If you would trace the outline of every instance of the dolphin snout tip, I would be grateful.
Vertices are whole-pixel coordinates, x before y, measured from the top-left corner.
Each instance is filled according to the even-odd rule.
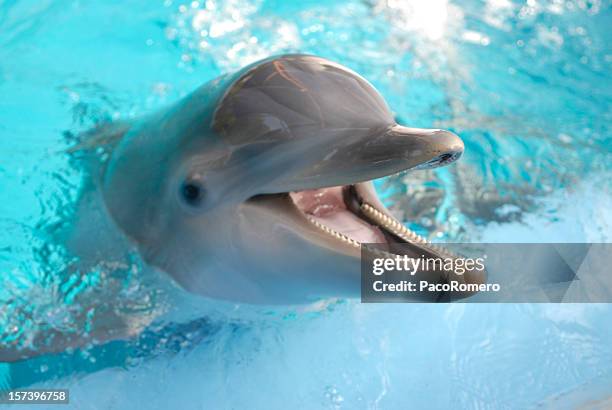
[[[439,152],[436,157],[429,161],[429,166],[441,166],[450,164],[460,158],[464,151],[465,147],[461,138],[452,132],[445,130],[435,130],[432,136],[432,144],[434,144],[435,148]]]
[[[412,169],[428,169],[450,164],[460,158],[464,150],[464,144],[460,137],[450,131],[439,129],[423,129],[406,127],[398,124],[396,124],[387,130],[386,136],[394,139],[399,138],[406,142],[405,158],[410,159],[414,162]]]
[[[430,169],[448,165],[454,162],[460,158],[464,151],[464,144],[460,137],[449,131],[438,129],[426,130],[427,132],[422,133],[422,137],[424,137],[421,141],[423,152],[426,152],[427,158],[414,168],[416,169]]]

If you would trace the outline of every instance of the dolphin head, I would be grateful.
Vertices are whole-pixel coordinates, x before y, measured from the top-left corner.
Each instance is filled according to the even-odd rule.
[[[148,261],[166,271],[186,289],[210,297],[249,303],[304,303],[318,298],[358,296],[360,283],[360,243],[405,242],[418,254],[437,255],[441,252],[395,220],[376,195],[371,180],[407,170],[431,168],[452,163],[463,153],[463,142],[450,131],[411,128],[398,125],[383,98],[365,79],[347,68],[322,58],[305,55],[287,55],[260,61],[232,75],[221,76],[191,94],[176,105],[132,127],[115,150],[104,175],[104,196],[110,212],[121,227],[136,241]],[[461,281],[481,283],[484,278],[479,273],[467,272]]]

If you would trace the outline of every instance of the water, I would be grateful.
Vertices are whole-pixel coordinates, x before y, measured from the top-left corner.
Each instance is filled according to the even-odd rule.
[[[86,308],[75,302],[75,295],[117,286],[121,313],[135,320],[168,308],[173,290],[160,290],[150,283],[147,267],[128,248],[122,259],[102,264],[80,281],[69,271],[74,258],[52,238],[70,219],[81,184],[81,172],[64,153],[74,135],[103,120],[135,117],[172,102],[213,77],[268,55],[296,51],[312,53],[338,61],[361,73],[381,91],[402,123],[418,127],[449,127],[466,141],[466,154],[453,168],[391,177],[377,182],[378,191],[410,227],[437,240],[610,242],[612,219],[610,210],[611,100],[610,2],[593,1],[514,2],[503,0],[452,2],[444,1],[277,2],[268,1],[199,2],[127,1],[118,6],[104,2],[6,1],[0,4],[0,297],[0,341],[27,340],[40,328],[71,329],[71,319]],[[612,308],[608,305],[361,305],[354,301],[336,301],[305,309],[259,309],[188,299],[180,309],[193,311],[191,323],[153,327],[134,342],[117,342],[101,347],[0,366],[0,386],[69,386],[74,408],[166,408],[174,404],[184,408],[522,408],[579,404],[612,393]]]

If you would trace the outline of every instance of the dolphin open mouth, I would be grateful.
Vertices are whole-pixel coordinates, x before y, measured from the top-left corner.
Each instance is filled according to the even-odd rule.
[[[363,246],[372,253],[386,257],[405,256],[417,259],[421,257],[448,260],[464,259],[464,256],[457,254],[442,246],[432,243],[408,228],[391,214],[378,197],[371,181],[347,185],[292,192],[288,195],[294,206],[307,221],[326,236],[330,237],[332,241],[339,248],[353,248],[355,256],[362,255],[360,250]],[[484,283],[486,272],[469,269],[461,272],[444,269],[436,273],[432,272],[423,272],[423,278],[438,283],[446,283],[450,281],[457,281],[461,283]],[[454,297],[467,297],[473,292],[467,292],[461,295],[455,293]],[[384,248],[367,246],[369,244],[385,244]]]
[[[376,255],[386,258],[432,259],[455,262],[433,270],[419,270],[412,279],[424,278],[429,283],[485,283],[486,273],[472,269],[454,269],[466,258],[439,245],[431,243],[396,219],[378,198],[372,180],[407,170],[429,169],[450,164],[460,157],[464,149],[463,142],[453,133],[441,130],[423,130],[394,125],[377,134],[372,134],[367,138],[347,139],[346,144],[322,157],[315,155],[285,156],[294,162],[284,164],[292,171],[278,177],[271,191],[250,198],[244,205],[258,214],[258,229],[274,232],[289,243],[299,238],[295,243],[303,248],[303,254],[292,257],[302,260],[317,249],[320,255],[336,255],[338,263],[351,264]],[[466,292],[452,297],[467,297],[472,293]],[[266,228],[264,220],[272,221]],[[347,289],[355,285],[347,282]]]
[[[358,246],[362,243],[386,243],[385,233],[378,225],[369,219],[364,218],[361,201],[356,194],[354,185],[349,185],[294,192],[290,193],[291,198],[296,206],[314,225],[344,241]]]
[[[317,189],[291,192],[289,196],[295,206],[306,218],[310,222],[320,230],[342,242],[358,248],[367,243],[387,244],[399,243],[415,245],[422,252],[439,257],[454,256],[451,252],[431,243],[426,239],[408,228],[394,217],[378,198],[372,183],[368,181],[350,185],[329,187]]]

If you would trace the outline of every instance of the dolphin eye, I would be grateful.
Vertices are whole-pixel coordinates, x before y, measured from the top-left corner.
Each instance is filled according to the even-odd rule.
[[[204,196],[204,189],[200,183],[195,181],[185,181],[181,187],[180,193],[182,198],[188,205],[195,206],[199,205],[202,201]]]

